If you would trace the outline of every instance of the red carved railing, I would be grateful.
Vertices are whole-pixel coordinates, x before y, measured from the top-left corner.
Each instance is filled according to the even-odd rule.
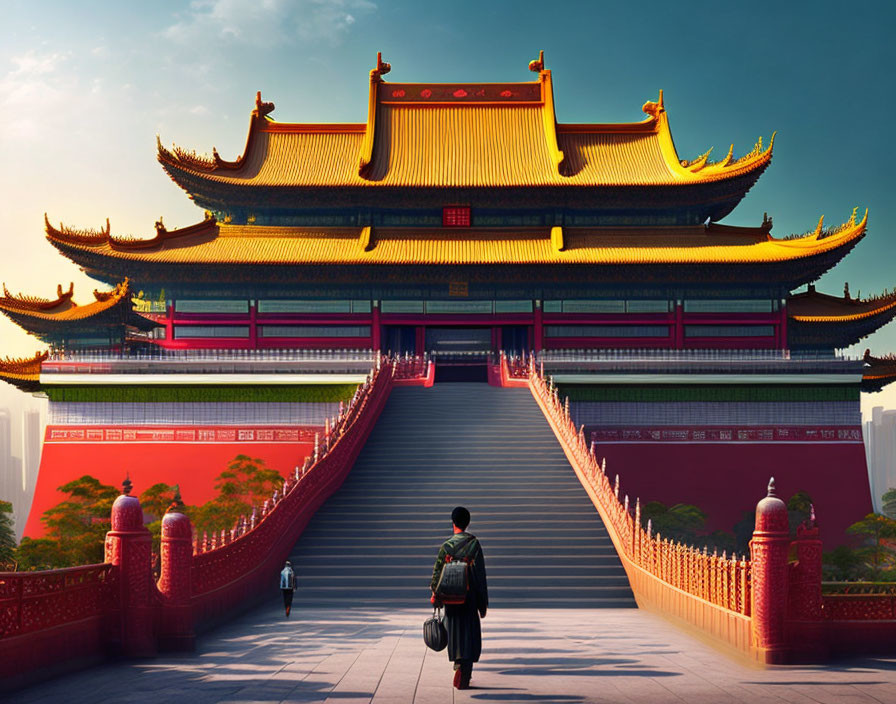
[[[113,575],[112,564],[99,564],[38,572],[0,573],[0,638],[7,638],[86,619],[99,615],[108,608],[108,601],[113,592],[110,586]]]
[[[829,621],[834,620],[864,621],[873,620],[888,620],[896,622],[896,595],[890,594],[853,594],[846,593],[823,595],[822,600],[824,618]],[[896,623],[892,626],[896,629]]]
[[[771,493],[757,505],[757,521],[751,544],[752,558],[712,554],[665,539],[641,525],[640,502],[621,494],[618,474],[610,481],[605,461],[599,463],[581,428],[577,430],[570,416],[568,399],[562,404],[553,383],[547,383],[530,357],[528,367],[529,386],[577,474],[601,516],[623,564],[639,606],[650,608],[696,627],[721,642],[766,663],[821,661],[833,655],[889,651],[896,647],[896,594],[821,594],[821,544],[814,516],[798,528],[796,541],[790,538],[785,504]],[[797,561],[788,563],[788,553],[795,550]],[[509,363],[504,360],[502,376],[508,372]]]
[[[633,505],[628,496],[621,496],[619,476],[611,480],[607,474],[606,461],[599,462],[584,436],[583,428],[576,429],[569,412],[569,400],[562,404],[555,386],[547,383],[530,357],[528,368],[529,386],[578,476],[600,514],[622,562],[639,606],[652,608],[708,631],[717,638],[746,652],[750,651],[751,562],[743,557],[712,554],[668,540],[641,525],[640,503],[637,498]]]
[[[658,533],[652,533],[651,524],[645,530],[641,524],[639,499],[632,504],[627,495],[621,498],[619,474],[612,482],[606,472],[606,461],[599,462],[584,436],[583,429],[576,429],[569,412],[569,401],[561,404],[557,390],[534,372],[530,378],[530,386],[575,468],[597,502],[597,507],[613,537],[618,551],[634,564],[670,586],[724,609],[747,616],[750,612],[750,562],[744,558],[709,553],[664,538]]]

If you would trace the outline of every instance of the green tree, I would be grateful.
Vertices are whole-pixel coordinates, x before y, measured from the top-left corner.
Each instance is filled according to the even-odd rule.
[[[888,566],[895,556],[893,550],[886,542],[896,538],[896,520],[890,518],[881,514],[870,513],[861,520],[847,527],[847,533],[864,537],[864,545],[860,548],[856,552],[870,568],[873,577],[877,577],[882,569]]]
[[[15,569],[16,561],[16,552],[17,542],[15,536],[13,517],[13,508],[11,503],[0,500],[0,571],[6,571]]]
[[[698,542],[698,537],[704,530],[706,515],[701,509],[696,506],[688,504],[678,504],[668,507],[660,502],[655,501],[646,503],[642,510],[642,521],[645,526],[648,519],[652,521],[653,533],[659,533],[665,538],[688,544],[694,544]]]
[[[179,498],[179,485],[169,485],[165,483],[158,483],[151,486],[140,495],[141,506],[144,512],[152,515],[155,519],[146,526],[151,535],[153,552],[157,554],[160,552],[161,526],[162,520],[169,507]],[[183,511],[188,512],[184,506]]]
[[[892,519],[896,519],[896,488],[891,488],[882,495],[882,513]]]
[[[54,567],[63,567],[103,562],[104,556],[104,537],[109,528],[112,504],[120,493],[114,486],[104,484],[92,476],[85,475],[60,487],[59,491],[69,494],[69,498],[46,511],[41,519],[46,529],[46,538],[37,540],[23,540],[18,551],[19,565],[31,569]],[[45,541],[56,543],[54,547]]]
[[[152,515],[156,520],[160,520],[164,515],[170,506],[175,500],[175,495],[178,490],[177,485],[169,485],[165,483],[156,483],[148,488],[140,495],[139,499],[144,512]]]
[[[788,519],[789,527],[791,535],[795,537],[797,527],[809,518],[812,510],[813,501],[806,491],[798,491],[787,501]]]
[[[17,551],[18,565],[19,569],[34,570],[45,570],[60,567],[69,566],[69,557],[62,548],[59,541],[51,538],[40,538],[34,539],[24,536]]]
[[[266,466],[263,460],[240,454],[228,463],[227,469],[217,477],[215,487],[218,494],[216,498],[196,508],[191,516],[198,533],[207,532],[217,532],[232,529],[240,516],[250,514],[254,506],[258,506],[271,497],[274,491],[282,488],[283,478],[279,472]]]
[[[860,579],[863,575],[865,568],[863,560],[856,551],[845,545],[841,545],[829,552],[823,553],[823,580],[828,581],[851,581]]]
[[[735,551],[739,554],[746,554],[749,558],[750,554],[749,544],[755,527],[755,508],[753,509],[744,511],[739,521],[734,525],[733,530],[735,542]]]

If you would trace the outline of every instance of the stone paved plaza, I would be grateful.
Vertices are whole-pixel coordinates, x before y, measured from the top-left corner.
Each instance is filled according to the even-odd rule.
[[[254,611],[199,639],[196,653],[106,665],[34,686],[9,697],[19,704],[61,702],[183,704],[271,702],[314,702],[392,704],[470,702],[642,702],[653,703],[777,702],[847,704],[896,702],[896,656],[848,661],[822,667],[793,667],[764,670],[719,652],[654,615],[637,609],[541,610],[494,609],[483,622],[484,650],[469,691],[455,691],[451,685],[452,671],[445,654],[427,650],[421,639],[426,610],[297,610],[289,621],[274,604]]]

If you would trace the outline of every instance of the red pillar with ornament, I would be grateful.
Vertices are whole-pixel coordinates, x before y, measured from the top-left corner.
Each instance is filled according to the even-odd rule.
[[[118,607],[110,635],[110,641],[116,654],[132,657],[149,656],[157,654],[153,628],[153,615],[152,598],[156,590],[152,580],[151,553],[151,537],[143,522],[143,513],[139,500],[130,495],[132,485],[128,478],[123,484],[123,494],[115,500],[111,513],[111,530],[106,534],[105,547],[105,561],[118,567],[116,584]]]
[[[755,527],[750,545],[752,560],[752,581],[751,604],[752,626],[752,650],[758,660],[767,664],[782,664],[787,658],[786,624],[788,599],[788,554],[790,542],[788,515],[786,503],[776,496],[774,477],[769,482],[767,496],[758,503],[756,510]]]
[[[160,649],[169,650],[190,651],[195,648],[194,617],[191,601],[192,585],[193,532],[190,519],[183,511],[184,505],[177,487],[174,501],[163,517],[161,528],[161,572],[158,587],[163,599],[158,640]]]

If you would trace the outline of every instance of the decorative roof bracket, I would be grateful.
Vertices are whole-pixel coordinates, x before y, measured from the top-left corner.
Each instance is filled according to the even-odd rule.
[[[382,61],[381,52],[377,52],[377,66],[370,71],[370,80],[367,124],[364,138],[360,150],[358,174],[363,178],[372,164],[375,139],[376,117],[378,101],[378,87],[383,81],[381,76],[391,71],[391,65]]]
[[[375,242],[373,234],[372,226],[369,225],[362,227],[359,237],[359,243],[363,251],[371,251],[375,246]]]
[[[551,241],[553,248],[557,251],[563,251],[565,247],[563,230],[562,226],[555,226],[551,228]]]
[[[564,159],[564,153],[560,150],[557,137],[557,124],[554,105],[551,71],[544,68],[544,51],[539,51],[539,60],[530,62],[529,69],[538,72],[541,85],[543,108],[542,112],[545,137],[548,149],[555,168],[560,172],[560,166]]]

